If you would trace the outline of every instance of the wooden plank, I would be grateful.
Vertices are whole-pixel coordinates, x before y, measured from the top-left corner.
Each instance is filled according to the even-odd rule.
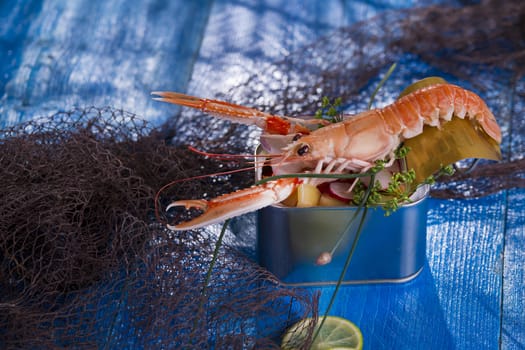
[[[332,313],[351,319],[363,330],[367,349],[386,349],[395,348],[418,349],[442,349],[455,347],[459,349],[497,348],[500,323],[501,262],[500,257],[502,247],[504,207],[501,200],[504,193],[485,198],[465,201],[451,201],[431,200],[429,212],[427,240],[427,256],[428,262],[420,276],[406,284],[390,285],[348,286],[341,290]],[[326,307],[332,288],[324,288],[320,311]]]
[[[525,292],[525,189],[509,191],[507,201],[508,211],[507,209],[505,244],[505,248],[503,252],[503,280],[501,339],[501,349],[525,349]],[[517,84],[512,105],[511,136],[509,151],[511,160],[524,158],[525,150],[525,121],[523,117],[525,110],[525,80],[521,79]]]
[[[501,338],[501,349],[509,350],[525,349],[525,253],[525,190],[514,190],[509,192],[505,242],[505,249],[503,253],[504,280],[503,282]]]
[[[207,97],[226,92],[233,86],[245,81],[249,85],[248,77],[263,77],[265,73],[265,64],[270,64],[286,59],[286,56],[314,43],[321,38],[338,28],[371,18],[381,12],[390,9],[408,7],[402,2],[387,2],[371,4],[367,1],[336,1],[266,0],[262,1],[248,0],[233,1],[219,0],[214,2],[192,78],[189,91],[194,94]],[[280,81],[278,77],[267,77],[274,82]],[[271,95],[272,91],[265,91]]]
[[[500,305],[502,278],[501,254],[503,247],[504,221],[504,192],[495,195],[475,200],[451,201],[440,202],[439,208],[440,216],[437,222],[430,221],[429,244],[429,260],[436,274],[436,286],[439,292],[441,305],[456,346],[462,349],[473,348],[498,348]]]
[[[101,3],[85,0],[81,1],[45,1],[40,4],[14,1],[3,1],[0,6],[0,13],[4,14],[3,23],[22,23],[4,28],[0,51],[9,53],[0,62],[6,63],[10,72],[4,72],[5,84],[1,85],[2,107],[0,111],[0,121],[10,124],[39,115],[50,114],[58,110],[69,110],[76,106],[110,106],[130,111],[153,120],[166,117],[172,110],[151,100],[149,92],[169,87],[179,90],[185,90],[207,21],[212,1],[172,1],[168,2],[146,1],[114,1]]]
[[[245,0],[234,2],[223,0],[215,1],[204,36],[202,46],[196,63],[189,90],[193,94],[208,97],[227,92],[232,87],[247,80],[250,76],[264,74],[261,70],[264,64],[282,60],[288,54],[299,47],[315,41],[318,37],[345,23],[344,14],[341,4],[335,1],[327,1],[323,3],[310,1],[305,2],[280,0],[272,1],[255,1]]]

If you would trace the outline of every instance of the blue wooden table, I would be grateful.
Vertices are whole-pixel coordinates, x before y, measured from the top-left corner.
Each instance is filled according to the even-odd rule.
[[[114,1],[10,1],[0,2],[0,127],[79,106],[111,106],[135,113],[158,125],[177,112],[177,108],[152,101],[149,94],[156,90],[180,91],[202,96],[214,96],[244,82],[251,76],[265,76],[264,64],[279,61],[305,46],[323,40],[335,30],[384,13],[422,4],[414,1],[312,1],[286,0]],[[362,329],[366,349],[525,349],[525,189],[510,189],[477,199],[459,200],[431,200],[428,218],[427,261],[419,277],[405,284],[346,286],[342,289],[331,313],[353,320]],[[522,121],[525,110],[525,79],[497,78],[492,77],[498,90],[481,94],[498,114],[503,131],[502,149],[505,160],[522,159],[525,152],[525,125]],[[326,306],[333,287],[321,288],[321,313]],[[418,74],[435,73],[437,69],[423,63],[415,68]],[[394,93],[378,98],[378,103],[388,102]],[[422,76],[409,77],[406,70],[402,79],[416,79]]]

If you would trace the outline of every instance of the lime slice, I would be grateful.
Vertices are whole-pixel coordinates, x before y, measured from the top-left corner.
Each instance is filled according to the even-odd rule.
[[[443,78],[439,77],[433,77],[435,76],[431,77],[428,77],[415,82],[410,85],[402,91],[398,98],[400,98],[411,93],[426,87],[439,84],[443,84],[448,83]]]
[[[327,316],[325,321],[318,335],[310,347],[311,350],[324,350],[333,349],[360,350],[363,346],[363,338],[360,329],[353,323],[343,318],[332,316]],[[307,318],[298,322],[288,329],[285,334],[282,341],[281,348],[286,350],[299,349],[307,340],[309,334],[309,330],[313,326],[311,318]],[[317,324],[313,332],[314,335],[319,325]],[[320,323],[322,319],[321,317],[318,322]]]

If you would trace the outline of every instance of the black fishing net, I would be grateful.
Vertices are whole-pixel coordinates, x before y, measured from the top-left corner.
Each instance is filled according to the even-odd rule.
[[[57,114],[50,118],[31,122],[2,131],[0,166],[2,170],[2,192],[0,228],[1,299],[0,304],[0,342],[3,348],[51,348],[63,346],[117,348],[128,342],[135,346],[175,348],[187,346],[206,348],[212,345],[221,348],[227,343],[260,346],[268,339],[278,336],[286,322],[307,315],[315,303],[311,296],[280,286],[275,279],[233,248],[223,247],[206,293],[200,297],[214,245],[213,233],[191,231],[174,234],[154,220],[153,201],[156,191],[167,182],[218,169],[217,164],[204,160],[195,161],[195,155],[183,148],[170,147],[135,116],[118,110],[92,108]],[[234,189],[226,183],[218,184],[209,179],[186,186],[174,187],[168,195],[183,198],[191,196],[193,191],[208,187],[209,195],[215,195],[214,188]],[[270,320],[266,326],[256,325],[255,320],[258,316]]]
[[[0,347],[9,349],[28,348],[265,348],[278,347],[279,336],[287,326],[305,316],[317,316],[317,295],[284,286],[255,263],[232,232],[219,250],[218,259],[207,283],[207,275],[220,227],[174,233],[166,229],[163,222],[172,218],[154,216],[155,193],[170,181],[237,168],[238,164],[221,163],[186,150],[187,143],[218,153],[252,152],[258,133],[250,127],[233,125],[208,118],[197,118],[200,112],[188,111],[159,128],[152,128],[133,114],[110,108],[92,108],[60,113],[0,131]],[[464,7],[434,7],[387,12],[364,23],[342,29],[286,57],[283,61],[262,64],[259,72],[248,71],[249,78],[220,97],[269,111],[292,115],[313,114],[322,96],[342,97],[349,112],[363,111],[380,74],[393,62],[398,62],[397,75],[384,87],[387,94],[401,91],[407,81],[438,73],[480,89],[505,129],[524,130],[523,118],[512,118],[523,110],[523,94],[517,93],[512,108],[496,92],[505,86],[517,86],[525,68],[525,5],[520,1],[490,2]],[[504,189],[525,186],[523,157],[511,150],[523,140],[504,141],[504,162],[482,164],[468,172],[461,172],[438,183],[431,195],[442,198],[462,198],[484,195]],[[161,207],[174,198],[209,197],[253,184],[253,173],[247,172],[179,183],[161,192]]]

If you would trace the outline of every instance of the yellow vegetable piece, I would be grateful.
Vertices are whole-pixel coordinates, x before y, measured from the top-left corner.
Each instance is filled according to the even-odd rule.
[[[319,206],[345,206],[349,205],[349,201],[345,202],[337,199],[327,194],[323,193],[320,198],[319,201]]]
[[[297,190],[297,207],[310,207],[318,205],[321,194],[317,187],[310,184],[300,184]]]

